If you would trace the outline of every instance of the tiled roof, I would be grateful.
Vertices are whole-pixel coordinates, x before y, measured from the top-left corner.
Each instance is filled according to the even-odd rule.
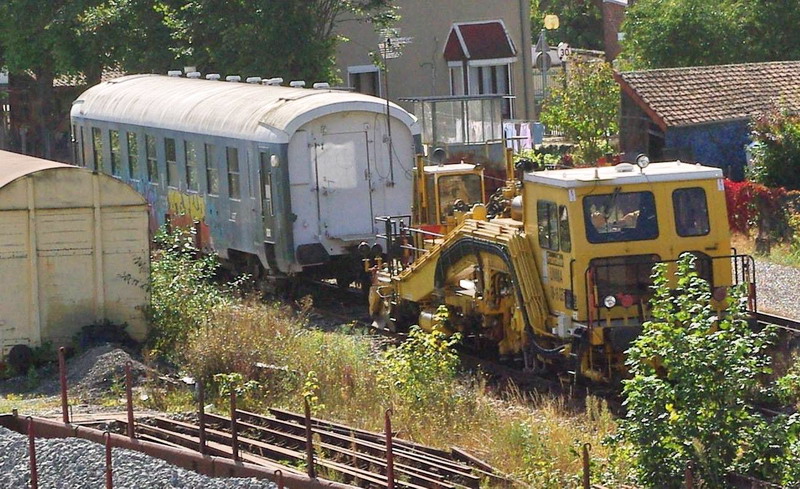
[[[615,75],[623,90],[664,129],[668,127],[683,126],[715,122],[746,119],[756,114],[777,108],[783,108],[796,111],[800,110],[800,61],[753,63],[624,72]]]
[[[445,45],[444,56],[447,61],[458,61],[484,59],[507,58],[516,56],[516,50],[501,20],[493,21],[466,23],[455,23],[452,27]]]
[[[56,78],[53,83],[53,87],[77,87],[84,86],[87,84],[85,76],[82,74],[77,75],[63,75]],[[101,82],[109,81],[109,80],[120,77],[125,75],[125,72],[119,68],[105,68],[101,75]]]

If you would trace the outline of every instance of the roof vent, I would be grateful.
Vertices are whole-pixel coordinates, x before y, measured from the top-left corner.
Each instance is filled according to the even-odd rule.
[[[246,83],[254,84],[258,84],[261,83],[262,79],[263,78],[259,77],[255,76],[257,77],[250,77],[246,78]]]
[[[226,76],[226,81],[231,82],[239,82],[241,81],[241,77],[237,75],[228,75],[230,76]]]
[[[330,88],[330,84],[326,82],[318,82],[313,84],[313,88],[316,89],[328,89]]]
[[[182,71],[180,70],[171,70],[166,74],[171,77],[181,77],[182,73]]]
[[[282,84],[284,80],[280,77],[274,77],[266,80],[265,79],[263,83],[270,86],[278,86]]]
[[[300,80],[290,81],[290,87],[298,88],[302,88],[305,87],[305,81]]]
[[[206,77],[207,80],[213,80],[215,81],[220,80],[220,75],[218,74],[207,74]]]
[[[189,72],[186,74],[187,78],[194,79],[198,79],[201,77],[201,73],[197,71],[191,71],[193,72]]]

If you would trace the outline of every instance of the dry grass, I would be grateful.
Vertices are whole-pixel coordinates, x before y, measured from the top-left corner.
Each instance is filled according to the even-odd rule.
[[[613,457],[612,450],[603,445],[602,440],[615,431],[616,424],[603,404],[591,398],[586,409],[579,412],[568,408],[562,399],[525,395],[512,387],[501,395],[490,393],[482,381],[475,378],[462,378],[421,404],[399,399],[380,387],[378,353],[371,338],[359,334],[322,332],[308,327],[284,306],[250,302],[221,309],[212,322],[193,335],[185,347],[186,368],[193,374],[210,380],[216,372],[239,372],[247,379],[259,381],[259,388],[239,403],[245,409],[263,411],[270,406],[302,411],[303,394],[313,394],[316,415],[368,430],[382,431],[385,408],[393,408],[393,426],[403,438],[443,448],[459,446],[530,485],[542,488],[559,488],[574,484],[581,470],[580,450],[583,443],[591,443],[597,473],[605,472],[602,483],[622,480],[629,467]],[[219,398],[220,410],[224,410],[224,400]]]

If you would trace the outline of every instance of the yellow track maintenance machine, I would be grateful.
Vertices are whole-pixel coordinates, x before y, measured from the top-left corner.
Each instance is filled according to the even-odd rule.
[[[754,302],[755,279],[752,259],[731,249],[722,172],[716,168],[676,161],[650,164],[644,157],[635,164],[621,163],[614,166],[518,172],[487,204],[482,197],[482,169],[468,165],[425,166],[421,158],[416,167],[414,209],[410,215],[382,217],[386,245],[384,259],[367,263],[374,277],[370,293],[370,312],[377,326],[398,330],[415,323],[424,329],[434,328],[436,310],[443,304],[450,310],[446,329],[461,332],[472,347],[519,361],[528,370],[552,369],[601,382],[613,381],[625,376],[624,353],[649,316],[653,264],[665,261],[674,272],[676,259],[685,252],[696,254],[696,270],[712,284],[715,301],[723,308],[730,286],[747,282]],[[507,175],[516,174],[508,157]]]

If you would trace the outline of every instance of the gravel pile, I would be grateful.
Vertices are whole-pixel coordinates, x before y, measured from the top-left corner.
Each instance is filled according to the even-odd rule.
[[[795,319],[800,318],[800,269],[793,267],[775,264],[765,260],[755,259],[758,310]]]
[[[268,481],[249,478],[212,478],[172,466],[166,462],[135,451],[116,448],[112,450],[113,487],[123,489],[207,488],[212,489],[275,489],[276,485]],[[36,439],[36,457],[40,488],[77,489],[105,488],[105,447],[86,440],[72,438],[68,439]],[[0,427],[0,488],[27,488],[30,472],[27,448],[27,437]]]

